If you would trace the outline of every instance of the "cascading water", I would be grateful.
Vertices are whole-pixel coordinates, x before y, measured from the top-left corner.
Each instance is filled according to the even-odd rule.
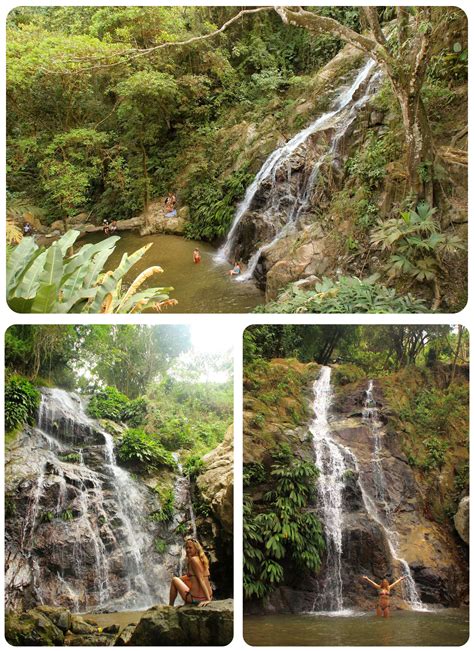
[[[398,548],[398,533],[386,524],[387,514],[390,510],[383,471],[380,460],[382,449],[380,432],[376,433],[379,439],[374,445],[374,452],[372,458],[372,467],[373,482],[368,482],[353,451],[335,440],[330,426],[329,415],[332,400],[331,371],[330,367],[322,367],[319,375],[313,386],[314,399],[313,406],[315,416],[309,427],[312,437],[316,465],[319,471],[317,483],[318,503],[326,541],[326,558],[324,572],[324,581],[313,606],[314,611],[344,612],[342,576],[344,557],[343,538],[345,523],[344,500],[345,474],[350,473],[356,480],[367,517],[378,525],[386,542],[394,572],[407,578],[402,583],[404,598],[413,610],[426,610],[421,601],[407,561],[401,557]],[[369,382],[363,412],[363,418],[374,436],[375,425],[378,430],[381,426],[380,416],[373,395],[373,382]],[[379,464],[380,475],[376,478],[375,465]]]
[[[372,459],[373,475],[373,482],[375,501],[371,499],[364,485],[364,473],[360,472],[357,461],[353,454],[354,463],[360,479],[359,483],[366,510],[371,516],[383,529],[394,564],[399,566],[401,575],[406,577],[401,586],[405,600],[409,603],[413,610],[427,610],[420,598],[408,562],[400,556],[398,549],[398,533],[391,528],[390,518],[392,509],[388,498],[384,471],[381,461],[382,445],[380,431],[382,425],[379,413],[373,393],[373,380],[369,380],[363,412],[363,419],[367,422],[374,439],[374,447]]]
[[[372,435],[374,445],[372,459],[375,499],[383,504],[388,516],[388,506],[385,499],[386,486],[385,485],[385,477],[382,465],[381,456],[381,423],[373,394],[373,380],[369,380],[369,384],[367,389],[362,417],[365,420]]]
[[[156,495],[116,463],[113,437],[86,415],[80,397],[58,389],[43,389],[37,427],[25,431],[22,447],[8,467],[18,479],[13,483],[16,509],[25,516],[9,524],[7,539],[7,557],[11,559],[6,581],[8,602],[39,603],[65,606],[75,611],[141,609],[166,600],[170,576],[175,571],[168,551],[158,551],[154,545],[157,533],[166,540],[166,545],[181,547],[181,538],[165,525],[152,523],[147,515],[157,509]]]
[[[374,74],[375,62],[371,59],[362,66],[351,86],[342,90],[334,107],[329,111],[321,116],[281,147],[275,150],[265,161],[252,183],[247,189],[244,199],[237,208],[232,225],[225,242],[218,254],[219,260],[230,260],[235,253],[241,221],[250,209],[257,194],[264,184],[270,183],[269,198],[259,212],[266,223],[272,225],[273,234],[268,241],[261,243],[248,259],[246,271],[239,278],[240,282],[248,280],[253,276],[261,256],[289,233],[302,216],[310,209],[313,191],[322,164],[333,157],[338,148],[340,142],[356,118],[359,111],[366,104],[380,77],[380,73]],[[323,154],[304,177],[296,189],[292,190],[292,171],[291,158],[300,149],[305,146],[310,136],[331,128],[332,133],[327,151]],[[283,193],[276,190],[276,184],[281,182],[281,178],[287,178]],[[354,100],[355,94],[362,88],[366,85],[366,91],[360,99]]]
[[[328,418],[332,397],[330,378],[332,370],[328,367],[323,367],[318,378],[313,386],[314,394],[313,408],[315,413],[315,417],[310,425],[316,464],[319,471],[318,484],[318,499],[323,523],[326,542],[326,576],[324,588],[321,592],[317,610],[338,611],[343,610],[343,589],[341,571],[343,516],[343,508],[344,472],[347,468],[340,446],[334,442],[331,436]]]

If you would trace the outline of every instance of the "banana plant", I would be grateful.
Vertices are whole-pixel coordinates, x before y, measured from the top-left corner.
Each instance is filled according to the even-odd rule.
[[[159,310],[168,305],[176,304],[177,300],[168,298],[173,288],[154,287],[138,291],[142,284],[154,274],[162,272],[161,266],[153,266],[140,273],[127,289],[122,286],[124,277],[153,244],[148,244],[131,254],[125,253],[119,265],[115,270],[104,272],[104,267],[120,238],[116,236],[107,238],[96,244],[86,244],[75,253],[68,253],[81,233],[75,230],[70,230],[48,248],[38,246],[33,238],[23,238],[17,246],[9,248],[7,252],[7,301],[12,310],[23,313],[63,313],[74,312],[97,313],[137,313],[150,308]]]

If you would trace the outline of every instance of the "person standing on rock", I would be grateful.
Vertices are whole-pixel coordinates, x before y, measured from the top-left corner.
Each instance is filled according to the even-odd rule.
[[[361,577],[378,590],[379,600],[376,610],[376,615],[378,616],[389,617],[390,611],[390,590],[396,585],[405,579],[406,579],[406,575],[401,577],[391,584],[390,585],[387,579],[383,579],[380,585],[371,580],[366,576]]]
[[[212,599],[212,590],[210,582],[209,566],[209,562],[200,543],[194,538],[188,538],[185,543],[185,547],[187,564],[187,574],[181,577],[174,576],[171,581],[169,599],[169,605],[173,607],[178,593],[187,605],[196,605],[200,607],[206,606]]]

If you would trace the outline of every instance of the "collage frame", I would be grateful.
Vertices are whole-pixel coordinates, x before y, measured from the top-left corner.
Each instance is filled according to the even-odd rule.
[[[471,296],[474,276],[474,261],[472,227],[468,235],[468,280],[469,294],[466,306],[459,313],[397,314],[341,314],[295,315],[274,313],[270,314],[168,314],[132,316],[122,315],[74,314],[20,314],[10,310],[4,298],[2,313],[3,350],[5,350],[5,333],[10,326],[19,324],[38,325],[74,324],[87,325],[123,325],[127,324],[146,325],[205,325],[211,318],[213,326],[223,330],[233,344],[234,384],[234,530],[233,542],[234,562],[234,638],[227,647],[231,650],[242,648],[244,643],[250,648],[243,636],[242,538],[243,534],[243,403],[244,399],[243,382],[243,332],[251,325],[360,325],[364,326],[387,325],[461,325],[471,334],[474,321],[474,304]],[[49,6],[50,2],[35,2],[15,3],[8,1],[4,6],[2,14],[2,28],[3,42],[6,42],[6,16],[11,9],[20,5],[33,6]],[[469,23],[474,19],[474,8],[463,0],[455,4],[466,13]],[[134,3],[105,0],[99,3],[79,3],[88,5],[126,6]],[[173,6],[188,3],[174,2],[164,2],[156,3],[145,0],[140,6]],[[193,6],[233,6],[233,2],[197,2]],[[1,246],[0,266],[5,270],[6,258],[5,246]],[[419,2],[416,6],[446,6],[444,2]],[[2,47],[2,78],[5,83],[6,56]],[[468,189],[469,205],[474,205],[474,193],[471,182]],[[2,123],[6,131],[6,108],[2,101]],[[470,417],[474,416],[472,387],[470,387]],[[2,159],[6,161],[6,141],[2,136]],[[469,104],[469,118],[474,121],[474,110],[472,100]],[[469,29],[469,48],[474,47],[474,36]],[[3,197],[7,196],[5,172],[2,176],[3,182]],[[294,646],[269,646],[270,649],[294,649]],[[375,4],[368,2],[358,2],[355,6],[366,6]],[[64,0],[60,5],[78,5],[74,2]],[[2,280],[3,296],[5,296],[6,282]],[[4,375],[2,374],[2,393],[4,393]],[[2,633],[4,637],[4,618],[2,617]],[[337,2],[336,5],[346,6],[345,2]],[[246,2],[243,7],[256,6]],[[287,5],[301,4],[289,1]],[[472,62],[468,70],[472,74]],[[402,1],[401,5],[411,6]],[[469,349],[473,350],[470,339]],[[471,92],[472,82],[468,82]],[[5,551],[2,546],[2,559]]]

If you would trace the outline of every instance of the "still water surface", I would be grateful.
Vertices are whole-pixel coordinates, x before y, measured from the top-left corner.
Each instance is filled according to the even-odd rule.
[[[297,615],[248,616],[244,618],[244,638],[248,644],[256,646],[345,646],[459,646],[467,641],[469,634],[469,614],[467,609],[445,609],[432,612],[394,611],[389,619],[375,617],[373,614],[357,613],[346,617],[311,614]]]
[[[216,262],[214,258],[216,251],[210,244],[190,240],[174,235],[153,235],[141,237],[138,233],[131,231],[117,233],[120,238],[113,253],[108,260],[106,270],[116,268],[125,252],[131,253],[151,242],[153,245],[125,278],[125,284],[129,284],[145,269],[156,264],[163,268],[164,273],[153,275],[141,288],[153,286],[174,287],[169,297],[178,299],[178,306],[165,308],[163,313],[247,313],[263,301],[263,294],[251,283],[238,283],[226,273],[232,266]],[[89,233],[79,240],[78,244],[95,243],[104,238],[103,233]],[[202,258],[201,263],[193,264],[193,250],[196,246],[200,250]]]

